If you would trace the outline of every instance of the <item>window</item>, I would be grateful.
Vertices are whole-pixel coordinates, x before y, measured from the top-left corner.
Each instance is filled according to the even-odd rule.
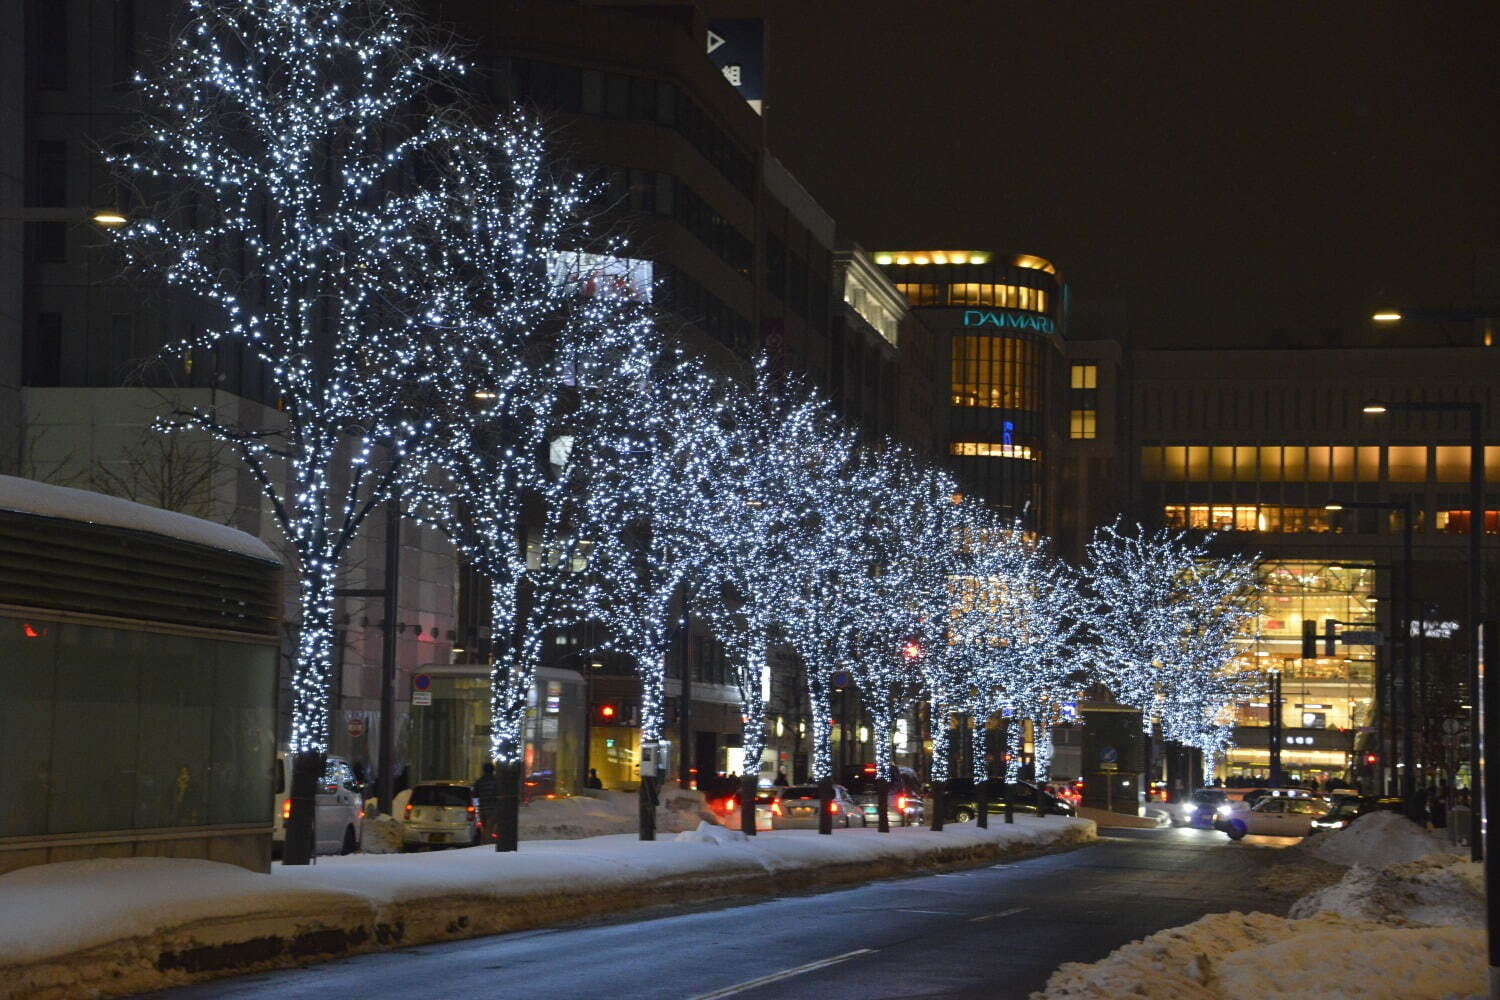
[[[26,223],[27,241],[33,263],[67,263],[67,223],[59,221],[35,221]]]
[[[68,4],[52,0],[34,0],[26,8],[25,20],[32,33],[31,44],[27,47],[28,67],[32,85],[39,90],[64,91],[68,84]]]
[[[1342,517],[1342,512],[1331,512],[1322,507],[1293,507],[1273,505],[1195,503],[1163,506],[1163,523],[1170,528],[1179,529],[1210,530],[1218,532],[1299,533],[1342,533],[1357,530],[1361,533],[1372,534],[1375,528],[1374,520],[1367,523]]]
[[[1037,457],[1030,446],[1019,444],[976,442],[953,442],[950,446],[950,454],[957,456],[972,457],[997,457],[1033,460]]]
[[[1072,409],[1070,413],[1070,438],[1077,440],[1092,440],[1097,438],[1097,411],[1092,409]]]
[[[67,146],[64,141],[40,140],[33,144],[30,170],[26,179],[26,202],[28,206],[59,208],[67,206]]]
[[[1038,352],[1035,342],[1011,338],[962,336],[953,338],[951,402],[953,406],[1029,410],[1036,410],[1038,402]]]
[[[29,386],[57,386],[61,384],[61,363],[62,315],[55,312],[41,312],[36,315],[29,335],[23,340],[23,361],[24,383]]]
[[[1093,364],[1075,364],[1070,367],[1070,389],[1096,389],[1098,385],[1098,366]]]

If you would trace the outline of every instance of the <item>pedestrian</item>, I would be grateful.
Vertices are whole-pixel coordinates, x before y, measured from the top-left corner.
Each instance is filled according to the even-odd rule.
[[[1425,828],[1428,822],[1430,789],[1426,787],[1421,787],[1416,791],[1413,802],[1409,804],[1411,818]]]
[[[589,768],[588,775],[585,784],[586,788],[591,789],[603,789],[602,781],[598,776],[596,768]]]
[[[1436,830],[1445,830],[1447,825],[1446,820],[1446,805],[1444,799],[1441,795],[1434,793],[1429,795],[1429,815],[1432,827]]]
[[[774,786],[781,787],[789,787],[789,782],[788,777],[785,771],[779,771],[773,783]]]
[[[497,836],[500,809],[499,794],[500,788],[493,762],[487,760],[482,767],[482,774],[472,785],[473,796],[478,800],[483,834],[493,839]]]

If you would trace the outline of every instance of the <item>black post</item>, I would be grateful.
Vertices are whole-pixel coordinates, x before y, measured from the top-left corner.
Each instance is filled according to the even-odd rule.
[[[1468,605],[1470,667],[1469,688],[1471,711],[1471,729],[1470,780],[1472,809],[1470,837],[1472,861],[1482,861],[1484,855],[1481,795],[1488,796],[1481,770],[1481,738],[1480,717],[1481,701],[1478,624],[1481,611],[1481,545],[1484,526],[1484,449],[1482,440],[1483,418],[1482,403],[1469,403],[1470,425],[1470,515]],[[1491,992],[1495,993],[1493,974]],[[1489,718],[1485,718],[1484,725],[1488,726]]]
[[[1406,814],[1413,817],[1415,808],[1416,762],[1413,747],[1413,643],[1410,626],[1413,611],[1412,602],[1413,543],[1412,504],[1408,499],[1403,510],[1403,558],[1402,613],[1404,632],[1402,639],[1403,657],[1401,702],[1402,752],[1401,793]]]
[[[818,781],[819,801],[819,814],[818,833],[822,835],[832,835],[832,807],[834,802],[833,785],[832,779],[827,776]]]
[[[499,784],[498,797],[499,810],[495,848],[497,852],[514,852],[518,851],[520,788],[522,766],[520,761],[498,764],[496,771]]]
[[[693,785],[696,749],[692,724],[692,681],[690,619],[687,582],[683,581],[680,594],[681,607],[678,650],[680,681],[679,714],[679,784],[685,790]]]
[[[399,504],[393,501],[387,505],[383,607],[384,620],[382,642],[380,711],[380,730],[378,736],[378,754],[377,791],[379,812],[385,815],[392,815],[394,793],[395,691],[397,636],[395,627],[398,610],[398,593],[401,513]]]
[[[979,828],[988,829],[988,824],[989,793],[987,780],[976,782],[976,823]]]
[[[654,777],[642,775],[638,791],[639,831],[639,841],[654,841],[656,832],[655,815],[655,807],[657,800]]]
[[[1484,846],[1487,923],[1489,997],[1494,1000],[1500,995],[1500,859],[1495,852],[1500,851],[1500,823],[1488,823],[1485,836],[1487,842]],[[1483,720],[1486,733],[1491,719],[1500,718],[1500,683],[1495,683],[1492,671],[1500,668],[1500,656],[1496,656],[1496,643],[1500,641],[1500,630],[1494,620],[1483,622],[1479,630],[1482,639],[1485,681],[1483,692]],[[1484,789],[1484,813],[1492,818],[1500,817],[1500,783],[1487,782]],[[1474,802],[1474,813],[1480,815],[1479,802]]]
[[[741,831],[747,836],[756,836],[756,805],[755,801],[758,788],[757,776],[747,773],[741,777],[740,797],[741,817]]]
[[[1005,824],[1010,824],[1014,823],[1011,781],[1007,777],[1002,780]]]
[[[933,812],[931,829],[936,832],[942,831],[944,827],[946,806],[946,782],[942,780],[933,780],[932,784]]]
[[[309,865],[316,851],[315,833],[316,790],[325,768],[325,754],[315,751],[296,754],[293,758],[290,794],[290,814],[284,824],[283,864],[293,866]]]
[[[889,808],[889,779],[883,774],[879,774],[875,781],[878,800],[878,830],[882,833],[890,833]]]
[[[1269,699],[1269,730],[1268,734],[1269,746],[1269,783],[1271,787],[1282,787],[1284,783],[1282,775],[1281,753],[1282,745],[1281,698],[1281,675],[1279,670],[1272,669],[1271,673]]]
[[[1395,702],[1391,692],[1394,676],[1394,648],[1388,644],[1385,648],[1386,652],[1377,651],[1375,706],[1376,717],[1375,736],[1378,760],[1375,778],[1375,795],[1391,795],[1390,772],[1393,762],[1390,755],[1391,707]]]

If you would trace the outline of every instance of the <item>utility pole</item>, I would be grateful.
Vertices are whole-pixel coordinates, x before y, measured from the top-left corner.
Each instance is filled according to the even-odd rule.
[[[1271,672],[1268,712],[1269,710],[1269,785],[1274,788],[1283,786],[1281,754],[1282,743],[1281,698],[1281,671],[1273,668]]]
[[[679,784],[684,789],[690,788],[693,782],[695,742],[692,726],[692,679],[690,617],[687,583],[685,579],[680,586],[680,608],[678,653],[680,681],[679,712]]]

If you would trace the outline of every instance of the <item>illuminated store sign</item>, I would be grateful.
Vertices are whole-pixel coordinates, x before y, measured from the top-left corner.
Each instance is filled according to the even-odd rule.
[[[998,311],[969,309],[964,311],[963,322],[964,327],[979,327],[990,326],[1009,329],[1027,329],[1047,333],[1054,332],[1054,323],[1049,317],[1006,310]]]

